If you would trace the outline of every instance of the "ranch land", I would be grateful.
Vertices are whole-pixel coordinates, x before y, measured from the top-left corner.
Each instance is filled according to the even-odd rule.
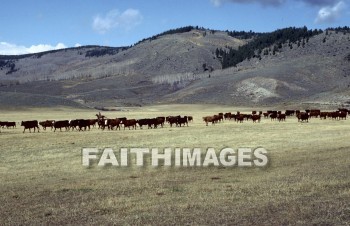
[[[220,113],[240,111],[247,114],[254,110],[270,110],[266,108],[252,108],[211,105],[161,105],[138,108],[125,108],[120,111],[100,112],[108,118],[124,117],[137,119],[173,115],[191,115],[195,119],[186,127],[171,127],[166,123],[164,128],[150,129],[123,130],[103,131],[95,127],[88,131],[54,131],[40,129],[39,133],[24,132],[19,123],[23,120],[47,120],[94,119],[97,110],[66,108],[44,108],[0,110],[0,121],[17,121],[16,129],[1,128],[0,139],[0,225],[192,225],[349,225],[350,219],[350,119],[338,120],[313,118],[306,122],[300,123],[295,116],[287,117],[285,123],[262,118],[261,123],[226,121],[213,125],[206,126],[201,117]],[[170,167],[160,166],[98,167],[96,163],[89,167],[82,166],[82,151],[83,147],[112,148],[117,151],[121,148],[143,147],[148,148],[201,148],[205,150],[210,147],[218,151],[226,147],[230,147],[236,150],[241,147],[254,148],[262,147],[267,149],[269,162],[266,167]]]

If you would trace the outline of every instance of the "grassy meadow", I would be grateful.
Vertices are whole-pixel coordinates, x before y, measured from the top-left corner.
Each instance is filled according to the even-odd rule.
[[[201,117],[222,112],[248,112],[259,109],[210,105],[162,105],[138,108],[130,108],[125,111],[101,112],[109,118],[123,117],[140,119],[150,117],[174,115],[192,115],[195,120],[186,127],[170,127],[167,123],[164,128],[136,130],[104,131],[94,128],[85,132],[40,130],[40,133],[23,133],[23,128],[19,125],[14,129],[0,129],[0,225],[198,225],[349,225],[350,219],[350,120],[329,120],[311,119],[309,123],[298,123],[295,117],[287,118],[286,122],[277,122],[264,119],[259,123],[226,121],[213,126],[206,126]],[[83,147],[112,148],[117,151],[123,147],[129,148],[133,147],[160,148],[171,147],[192,148],[199,147],[204,149],[211,147],[218,151],[225,147],[237,148],[244,147],[256,148],[263,147],[268,151],[269,165],[263,168],[229,167],[142,167],[99,167],[95,164],[89,168],[82,166],[81,152]],[[62,108],[49,109],[0,110],[0,121],[44,120],[49,119],[57,120],[83,118],[94,118],[98,111]]]

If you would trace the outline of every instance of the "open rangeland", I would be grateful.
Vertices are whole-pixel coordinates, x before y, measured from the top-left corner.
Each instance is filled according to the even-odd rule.
[[[101,112],[109,118],[122,117],[138,119],[142,118],[173,115],[192,115],[195,119],[186,127],[170,127],[167,123],[164,128],[127,130],[103,131],[95,127],[86,132],[70,131],[54,131],[40,129],[40,133],[23,133],[23,129],[18,123],[15,129],[1,128],[0,139],[0,225],[60,225],[64,224],[79,225],[160,225],[211,225],[215,224],[238,225],[316,225],[348,225],[350,217],[350,120],[322,120],[313,118],[307,123],[298,123],[296,116],[288,117],[284,123],[262,118],[261,123],[225,121],[214,125],[206,126],[201,117],[222,112],[248,112],[261,109],[207,105],[166,105],[140,108],[131,108],[127,111]],[[227,146],[236,150],[241,147],[264,147],[268,152],[269,163],[265,168],[251,167],[154,167],[150,166],[138,167],[134,165],[126,167],[98,167],[96,162],[90,167],[82,167],[82,151],[83,147],[114,148],[117,157],[120,148],[142,147],[149,148],[207,148],[211,147],[218,151]],[[45,120],[94,119],[97,110],[58,109],[33,109],[1,111],[0,121]]]

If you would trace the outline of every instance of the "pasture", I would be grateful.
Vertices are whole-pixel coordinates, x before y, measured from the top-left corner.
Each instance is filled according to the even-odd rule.
[[[296,117],[288,117],[284,123],[263,118],[260,123],[226,121],[213,125],[206,126],[201,117],[222,112],[234,112],[238,110],[249,113],[253,110],[268,110],[210,105],[162,105],[139,108],[130,108],[126,111],[102,112],[105,116],[112,118],[119,117],[138,118],[174,115],[192,115],[195,120],[186,127],[170,127],[167,123],[164,128],[148,129],[102,131],[97,128],[82,132],[75,131],[61,132],[40,129],[40,133],[23,133],[23,128],[19,125],[14,129],[1,129],[0,138],[0,225],[113,225],[211,225],[215,224],[234,225],[310,225],[314,224],[333,225],[348,225],[350,217],[350,120],[311,119],[309,123],[298,123]],[[159,148],[172,147],[205,148],[212,147],[218,151],[225,147],[237,148],[244,147],[263,147],[268,150],[269,165],[263,168],[223,167],[143,167],[100,167],[96,164],[88,168],[82,166],[81,153],[83,147],[112,148],[116,150],[133,147]],[[0,120],[16,121],[31,120],[95,118],[96,110],[85,110],[62,108],[54,109],[0,110]]]

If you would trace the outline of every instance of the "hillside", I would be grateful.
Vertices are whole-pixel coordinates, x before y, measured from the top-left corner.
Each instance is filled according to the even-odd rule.
[[[136,106],[161,103],[216,103],[234,105],[259,105],[290,104],[343,105],[350,104],[350,44],[350,32],[327,31],[307,38],[302,44],[295,42],[276,43],[261,50],[259,56],[250,57],[233,67],[222,69],[222,57],[217,54],[217,49],[227,50],[237,50],[256,39],[260,34],[249,37],[235,36],[226,32],[192,28],[189,31],[159,35],[142,41],[130,47],[114,48],[110,47],[88,46],[44,53],[12,57],[0,56],[0,102],[3,107],[15,105],[20,106],[48,106],[65,105],[79,107],[107,107]],[[28,98],[18,98],[22,95]]]

